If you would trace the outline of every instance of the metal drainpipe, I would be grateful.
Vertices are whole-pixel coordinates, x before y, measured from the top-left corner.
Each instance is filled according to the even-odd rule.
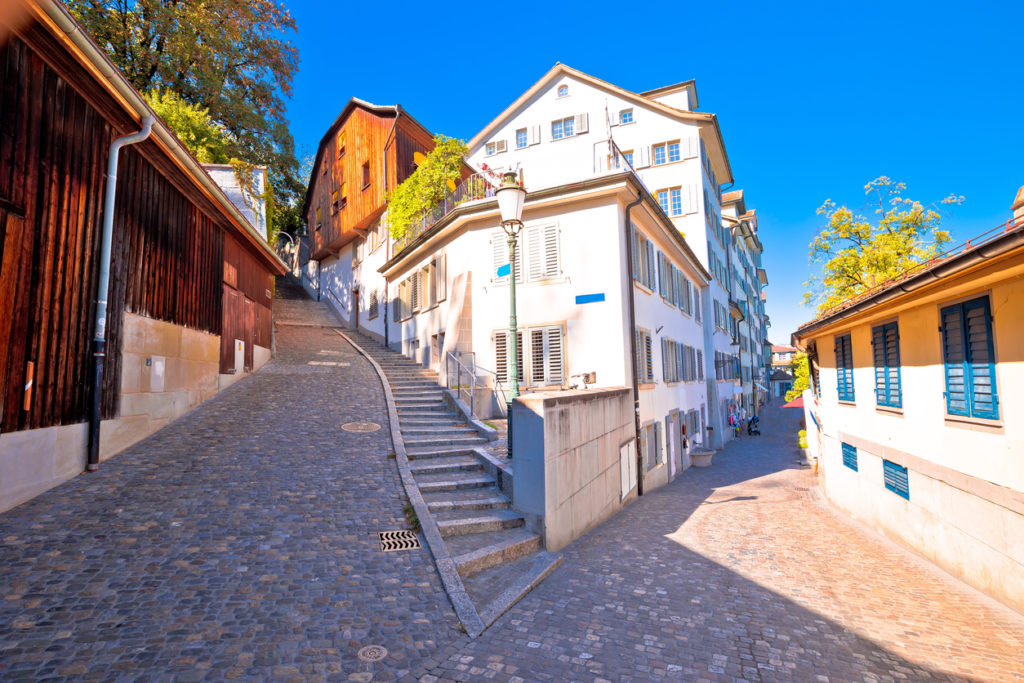
[[[96,298],[96,312],[94,326],[94,373],[93,406],[89,429],[86,471],[93,472],[98,469],[102,404],[102,378],[105,353],[106,326],[110,271],[110,261],[114,215],[119,152],[122,147],[140,142],[149,137],[154,121],[153,116],[146,116],[142,122],[142,128],[139,132],[121,137],[112,141],[109,148],[100,257],[99,262],[99,275]]]
[[[625,207],[624,232],[626,243],[627,269],[627,285],[629,292],[627,299],[628,305],[629,331],[631,354],[631,362],[632,386],[634,409],[634,421],[637,467],[637,483],[638,497],[643,495],[643,483],[640,416],[639,393],[639,379],[637,374],[638,354],[636,339],[635,300],[633,278],[632,228],[630,218],[631,209],[642,202],[642,195],[638,194],[637,199]]]

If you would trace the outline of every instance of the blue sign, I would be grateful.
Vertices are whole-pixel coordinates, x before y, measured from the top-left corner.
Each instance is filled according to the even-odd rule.
[[[506,264],[499,267],[496,272],[497,277],[502,277],[510,275],[510,264]]]
[[[575,300],[577,304],[582,304],[605,301],[605,293],[594,293],[596,294],[577,295]]]

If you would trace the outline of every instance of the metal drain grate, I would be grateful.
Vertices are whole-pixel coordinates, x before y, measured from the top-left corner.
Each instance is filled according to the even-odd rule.
[[[382,552],[392,552],[396,551],[417,549],[421,548],[418,536],[410,530],[379,531],[379,539]]]
[[[363,433],[373,432],[381,429],[381,425],[370,422],[351,422],[343,424],[341,428],[346,431],[352,432]]]

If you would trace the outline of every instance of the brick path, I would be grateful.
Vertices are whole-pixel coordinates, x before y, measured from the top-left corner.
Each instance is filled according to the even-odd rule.
[[[408,527],[402,509],[406,501],[393,460],[382,391],[373,367],[333,330],[316,327],[280,327],[276,360],[152,437],[103,464],[97,474],[80,476],[0,516],[0,681],[56,678],[98,680],[294,679],[389,680],[445,655],[444,646],[466,642],[427,550],[381,554],[375,531]],[[380,643],[390,654],[373,667],[356,659],[359,647]],[[365,420],[385,425],[381,431],[363,434],[341,431],[341,424]],[[308,361],[349,363],[345,366],[307,365]]]
[[[874,533],[857,526],[818,498],[810,470],[798,466],[792,442],[798,411],[774,409],[764,423],[764,437],[743,437],[716,455],[711,469],[690,470],[674,483],[654,491],[565,550],[565,564],[477,640],[458,651],[424,678],[519,680],[642,680],[666,678],[691,681],[864,681],[969,679],[995,681],[1024,680],[1024,618],[997,604]]]

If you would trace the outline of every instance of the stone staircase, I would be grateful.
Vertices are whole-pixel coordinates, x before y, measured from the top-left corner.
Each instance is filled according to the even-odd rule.
[[[465,589],[485,628],[489,625],[559,565],[562,555],[543,551],[540,536],[526,529],[523,516],[511,509],[511,502],[493,477],[485,471],[483,456],[476,451],[488,442],[461,413],[449,405],[436,373],[396,352],[390,351],[371,337],[345,329],[344,334],[357,344],[384,372],[392,393],[409,466],[421,495],[438,529]]]

